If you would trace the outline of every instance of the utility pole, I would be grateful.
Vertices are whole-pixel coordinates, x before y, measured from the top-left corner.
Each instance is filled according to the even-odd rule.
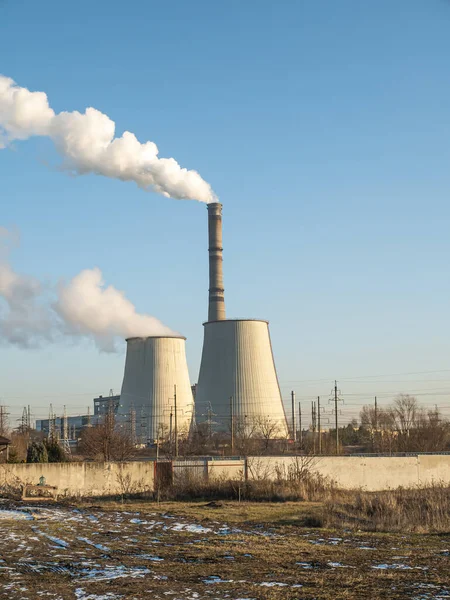
[[[231,428],[231,453],[233,456],[234,452],[234,411],[233,400],[233,396],[230,396],[230,408]]]
[[[338,402],[344,400],[339,397],[341,393],[338,389],[337,385],[337,381],[335,381],[335,384],[331,394],[332,397],[330,398],[329,402],[334,402],[335,423],[336,433],[336,455],[339,454],[339,431],[338,426],[339,428],[338,417]]]
[[[319,443],[319,454],[322,454],[322,441],[321,422],[320,402],[320,396],[318,396],[317,399],[317,403],[318,423]]]
[[[316,409],[315,402],[313,401],[311,402],[312,418],[312,422],[313,442],[313,454],[317,453],[316,452]]]
[[[334,392],[335,410],[335,417],[336,437],[336,456],[339,452],[339,442],[338,421],[338,409],[337,411],[338,394],[337,381],[335,380]]]
[[[90,406],[88,406],[87,409],[87,427],[91,427],[91,421]]]
[[[377,436],[378,428],[378,413],[377,398],[375,395],[374,404],[374,424],[373,445],[373,450],[376,451],[376,446],[375,441]]]
[[[176,385],[174,385],[174,405],[175,417],[174,424],[175,444],[175,457],[178,457],[178,436],[177,415],[177,392]]]
[[[293,440],[295,444],[297,440],[297,435],[295,419],[295,391],[291,391],[291,395],[292,413],[292,422]]]
[[[173,409],[171,405],[170,409],[169,422],[169,445],[170,453],[172,456],[173,440],[172,432],[173,414]]]
[[[299,445],[301,450],[303,446],[303,442],[302,423],[302,417],[301,406],[301,402],[298,403],[299,424]]]
[[[27,410],[27,418],[28,428],[31,429],[31,412],[30,405],[28,405]]]

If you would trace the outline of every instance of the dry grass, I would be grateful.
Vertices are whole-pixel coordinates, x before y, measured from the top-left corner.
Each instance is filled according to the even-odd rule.
[[[318,474],[306,471],[283,473],[279,472],[275,479],[264,477],[246,480],[235,480],[224,477],[207,480],[202,477],[192,476],[187,471],[177,476],[172,486],[159,491],[158,498],[165,500],[179,500],[183,501],[196,500],[243,500],[257,502],[322,501],[335,491],[333,484]]]
[[[444,532],[450,532],[450,487],[441,485],[435,485],[427,488],[402,489],[374,493],[364,492],[342,492],[337,493],[325,503],[324,521],[328,526],[357,528],[369,531],[390,531],[394,532],[403,531],[423,533]]]
[[[449,594],[448,568],[449,537],[411,534],[387,534],[314,529],[302,526],[304,518],[316,515],[325,509],[321,503],[276,503],[223,502],[215,504],[174,502],[162,503],[134,502],[127,504],[97,501],[95,506],[54,506],[55,516],[34,521],[0,521],[0,535],[2,539],[0,571],[0,598],[31,600],[41,597],[51,599],[75,599],[75,589],[79,598],[137,599],[141,598],[191,600],[252,598],[260,600],[379,598],[432,598]],[[124,574],[119,578],[86,577],[84,570],[120,569]],[[42,533],[66,541],[68,547],[58,547]],[[126,574],[140,568],[148,568],[144,576],[135,578]],[[44,572],[31,570],[43,564],[50,568]],[[204,583],[214,576],[221,578],[220,583]],[[155,562],[145,559],[150,555],[163,559]],[[61,567],[62,573],[52,572],[53,567]],[[85,539],[94,541],[98,547],[86,543]],[[390,569],[373,568],[386,564]]]

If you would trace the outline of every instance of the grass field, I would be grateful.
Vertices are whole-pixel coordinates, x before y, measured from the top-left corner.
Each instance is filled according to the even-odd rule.
[[[313,527],[319,521],[324,507],[318,503],[224,503],[212,507],[202,503],[132,503],[128,504],[100,503],[93,506],[53,505],[27,507],[20,503],[3,502],[0,506],[0,598],[29,600],[44,599],[108,600],[138,598],[184,600],[314,599],[381,598],[450,599],[450,534],[373,533],[344,529],[337,530]]]

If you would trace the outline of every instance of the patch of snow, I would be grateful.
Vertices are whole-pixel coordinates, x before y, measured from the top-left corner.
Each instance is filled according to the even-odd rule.
[[[224,580],[217,576],[209,576],[208,578],[203,580],[203,583],[208,584],[226,583],[230,583],[234,581],[232,580]]]
[[[150,569],[143,567],[126,567],[121,565],[119,566],[107,566],[100,568],[82,569],[80,574],[82,579],[95,579],[95,581],[110,580],[127,577],[134,578],[143,578],[145,575],[150,573]]]
[[[17,510],[12,510],[0,509],[0,519],[11,520],[33,520],[33,516],[30,514],[23,511]]]
[[[204,527],[198,524],[189,524],[177,523],[171,527],[166,527],[174,531],[185,531],[193,533],[208,533],[213,532],[211,528]]]
[[[410,570],[413,568],[409,566],[404,564],[398,564],[392,563],[394,564],[386,564],[372,565],[371,569],[372,568],[374,569],[385,570]]]
[[[88,544],[91,545],[97,549],[101,550],[105,552],[109,552],[110,550],[108,547],[104,546],[101,544],[97,544],[93,542],[87,538],[81,537],[76,538],[80,541],[83,541]]]
[[[67,548],[69,547],[69,543],[61,539],[47,534],[41,531],[37,530],[35,530],[38,534],[44,537],[45,537],[57,545],[56,548]]]
[[[89,594],[81,588],[77,588],[75,591],[75,595],[77,600],[114,600],[119,599],[123,597],[123,595],[117,595],[111,592],[109,592],[103,595]]]

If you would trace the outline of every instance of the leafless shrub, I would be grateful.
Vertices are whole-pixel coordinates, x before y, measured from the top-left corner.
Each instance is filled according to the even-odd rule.
[[[116,474],[116,479],[118,484],[119,484],[121,496],[123,501],[125,497],[136,496],[141,496],[149,492],[150,490],[149,486],[145,484],[144,480],[142,478],[138,480],[134,479],[130,473],[125,473],[124,470],[123,465],[120,465],[119,471]]]
[[[81,454],[89,458],[108,462],[111,461],[125,461],[133,457],[135,453],[135,447],[128,432],[119,430],[110,424],[105,423],[94,427],[84,429],[81,435],[78,450]]]
[[[22,493],[24,482],[18,477],[12,474],[6,465],[0,464],[0,497],[4,498],[13,499],[21,499]]]

